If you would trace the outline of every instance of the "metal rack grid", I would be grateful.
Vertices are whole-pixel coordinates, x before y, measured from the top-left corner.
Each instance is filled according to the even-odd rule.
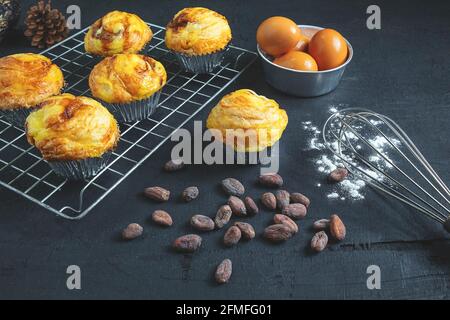
[[[163,89],[159,105],[156,112],[147,119],[131,124],[121,124],[121,138],[117,149],[113,152],[112,159],[108,166],[92,179],[84,181],[68,181],[53,172],[37,150],[29,145],[26,139],[24,130],[13,126],[0,116],[0,185],[18,193],[61,217],[72,220],[80,219],[88,213],[131,173],[158,149],[175,131],[183,126],[238,77],[256,58],[256,53],[230,45],[227,56],[219,67],[212,74],[194,74],[183,71],[178,65],[174,56],[164,45],[164,28],[153,24],[149,24],[155,34],[146,49],[148,55],[162,62],[166,69],[168,76],[167,83]],[[87,78],[92,68],[100,59],[84,52],[84,37],[88,27],[58,44],[42,52],[56,63],[62,70],[68,85],[65,91],[73,94],[90,96]]]

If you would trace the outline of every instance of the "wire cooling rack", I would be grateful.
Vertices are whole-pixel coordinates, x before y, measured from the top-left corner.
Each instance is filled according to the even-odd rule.
[[[167,84],[164,86],[157,111],[147,119],[134,123],[121,125],[121,139],[109,165],[92,179],[84,181],[68,181],[54,173],[36,149],[28,144],[23,129],[15,127],[0,117],[0,184],[7,188],[16,192],[63,218],[74,220],[82,218],[106,197],[116,187],[163,144],[175,131],[183,126],[238,77],[256,58],[256,53],[230,45],[227,56],[222,63],[212,74],[194,74],[183,71],[178,65],[174,56],[164,45],[164,28],[150,23],[154,35],[146,50],[148,55],[162,62],[166,69],[168,76]],[[65,91],[73,94],[91,96],[87,79],[91,70],[100,59],[87,54],[84,50],[84,37],[88,27],[58,44],[42,52],[56,63],[62,70],[68,85]]]

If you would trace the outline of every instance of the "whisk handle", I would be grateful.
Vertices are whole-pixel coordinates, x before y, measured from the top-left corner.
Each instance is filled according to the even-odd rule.
[[[444,227],[446,231],[450,233],[450,215],[444,223]]]

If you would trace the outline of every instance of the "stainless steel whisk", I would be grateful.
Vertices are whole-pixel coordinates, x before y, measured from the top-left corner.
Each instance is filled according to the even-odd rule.
[[[353,175],[363,180],[371,186],[409,205],[428,217],[442,224],[446,230],[450,233],[450,190],[404,131],[389,117],[367,110],[349,108],[335,113],[327,119],[322,131],[324,143]]]

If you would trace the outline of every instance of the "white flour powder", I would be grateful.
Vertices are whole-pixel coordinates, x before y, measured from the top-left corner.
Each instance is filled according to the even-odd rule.
[[[339,167],[345,166],[339,157],[331,153],[323,143],[322,132],[318,126],[310,121],[303,121],[302,126],[307,135],[307,145],[305,151],[317,150],[322,151],[320,155],[313,160],[317,171],[327,177],[329,173]],[[336,200],[364,200],[364,187],[367,185],[365,181],[356,176],[350,175],[347,179],[333,186],[333,190],[327,195],[327,199]],[[389,163],[390,159],[386,149],[392,148],[388,141],[381,135],[368,139],[369,143],[375,147],[383,156],[376,154],[369,157],[369,160],[381,169],[387,169],[393,166]],[[344,108],[348,107],[348,105],[341,104],[337,105],[331,105],[329,108],[329,113],[333,114]],[[368,168],[363,170],[369,175],[375,179],[382,179],[382,175],[374,170]],[[347,138],[354,141],[358,138],[351,133],[347,133]],[[372,124],[377,125],[381,125],[381,121],[371,120]],[[333,149],[338,150],[338,141],[332,144]],[[397,146],[400,142],[397,140],[393,139],[393,143]],[[317,183],[316,187],[322,187],[321,183]],[[361,149],[361,145],[357,145],[356,149]]]

